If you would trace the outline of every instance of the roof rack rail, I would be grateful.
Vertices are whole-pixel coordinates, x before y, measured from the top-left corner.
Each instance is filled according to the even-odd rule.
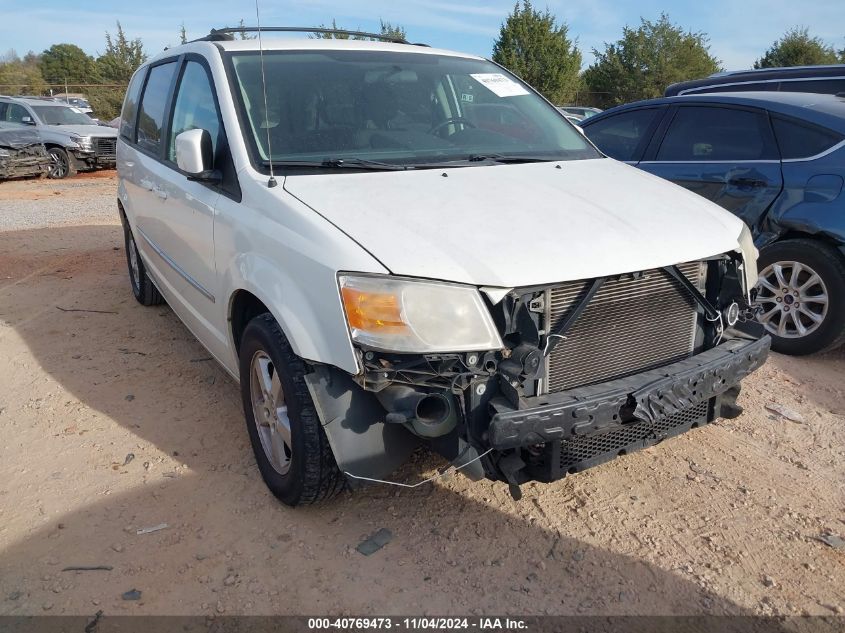
[[[339,29],[333,29],[318,27],[285,27],[261,26],[260,31],[265,32],[285,32],[316,33],[342,35],[353,37],[361,37],[400,44],[411,44],[406,39],[389,35],[371,33],[359,31]],[[259,31],[259,27],[227,27],[219,29],[212,29],[209,35],[192,41],[230,41],[234,39],[233,34],[238,33],[255,33]],[[412,44],[421,46],[428,46],[425,44]]]

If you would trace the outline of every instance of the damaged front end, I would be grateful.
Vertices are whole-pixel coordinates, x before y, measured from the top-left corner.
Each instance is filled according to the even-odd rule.
[[[0,127],[0,180],[46,175],[49,171],[52,161],[44,146],[38,133],[23,126],[15,126],[13,127]]]
[[[552,481],[723,417],[736,417],[741,411],[736,402],[740,380],[765,362],[770,343],[752,317],[748,284],[740,253],[730,253],[698,261],[622,275],[536,287],[486,291],[484,301],[499,338],[498,348],[445,353],[386,352],[356,341],[362,371],[353,378],[323,367],[312,373],[311,388],[341,467],[355,481],[374,477],[379,463],[393,469],[414,445],[425,442],[472,477],[507,481],[515,496],[526,481]],[[359,402],[356,407],[337,405],[339,387]],[[389,309],[379,314],[383,324],[402,320]],[[356,437],[331,430],[335,430],[357,428]],[[363,450],[361,440],[367,434],[371,440]]]

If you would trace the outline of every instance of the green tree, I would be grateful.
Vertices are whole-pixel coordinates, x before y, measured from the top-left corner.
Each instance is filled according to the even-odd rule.
[[[38,56],[31,51],[21,59],[14,50],[10,50],[6,55],[0,57],[0,94],[27,95],[39,95],[46,92],[47,87],[40,69]]]
[[[183,21],[180,27],[180,44],[184,44],[188,43],[188,39],[187,35],[186,28]]]
[[[380,19],[380,34],[389,37],[396,39],[405,40],[407,39],[407,33],[405,28],[399,25],[394,25],[389,22],[386,22]]]
[[[755,68],[763,68],[831,64],[837,63],[840,59],[833,47],[827,44],[820,37],[811,37],[807,28],[795,27],[788,31],[768,49],[762,57],[753,64]],[[842,61],[845,61],[845,51],[841,52]]]
[[[147,57],[143,49],[143,45],[140,38],[129,40],[126,36],[119,21],[117,21],[117,33],[114,38],[108,31],[105,35],[106,43],[105,52],[97,58],[96,64],[99,75],[105,83],[128,83],[135,70],[146,61]]]
[[[406,39],[406,30],[404,27],[380,20],[380,27],[379,34],[386,37],[404,40]],[[364,36],[350,35],[338,33],[314,33],[309,35],[309,38],[316,39],[365,40],[371,40],[376,39]],[[322,24],[318,28],[338,30],[350,30],[343,27],[339,27],[333,18],[330,28]],[[354,30],[361,30],[359,28]]]
[[[95,83],[100,80],[95,60],[76,45],[65,43],[61,43],[52,46],[43,52],[40,58],[40,67],[42,75],[49,84],[61,84],[65,82],[74,84]]]
[[[664,12],[655,23],[641,18],[641,25],[635,29],[624,27],[622,38],[614,43],[605,43],[605,51],[592,50],[596,60],[584,73],[584,79],[591,96],[591,101],[604,108],[632,101],[662,96],[667,86],[676,82],[707,76],[720,70],[720,61],[710,54],[708,37],[704,33],[687,31],[672,22]]]
[[[242,31],[238,33],[239,39],[243,40],[247,40],[256,39],[257,35]],[[239,28],[243,29],[245,26],[244,19],[239,20]]]
[[[516,4],[513,11],[502,25],[493,49],[493,60],[512,71],[534,87],[553,103],[560,104],[571,102],[575,98],[579,85],[579,75],[582,58],[576,42],[569,38],[567,23],[557,24],[556,18],[547,9],[544,13],[534,9],[530,0],[524,0]]]

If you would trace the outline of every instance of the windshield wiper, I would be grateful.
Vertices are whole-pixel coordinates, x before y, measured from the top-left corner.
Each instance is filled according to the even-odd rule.
[[[269,167],[271,163],[275,167],[329,168],[340,169],[404,170],[414,168],[403,164],[393,164],[359,158],[330,158],[320,161],[299,161],[293,160],[271,161],[263,161],[264,165]]]
[[[483,162],[488,161],[502,163],[521,163],[544,162],[554,162],[562,159],[548,156],[526,155],[506,155],[498,153],[491,153],[487,154],[473,154],[468,157],[467,161],[472,162]]]

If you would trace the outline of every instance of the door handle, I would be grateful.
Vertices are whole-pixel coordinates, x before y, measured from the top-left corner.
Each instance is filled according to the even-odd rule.
[[[161,200],[166,200],[168,197],[167,191],[157,186],[153,186],[152,190],[158,198],[163,199]]]
[[[733,178],[728,180],[728,184],[740,187],[761,188],[767,185],[766,181],[750,178]]]

